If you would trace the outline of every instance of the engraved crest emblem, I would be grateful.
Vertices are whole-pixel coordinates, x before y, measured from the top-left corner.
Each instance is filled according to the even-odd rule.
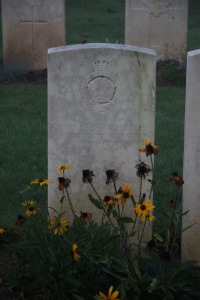
[[[99,112],[104,112],[112,108],[112,106],[116,103],[117,99],[116,95],[117,93],[117,83],[116,85],[117,78],[112,72],[110,65],[106,59],[99,57],[93,64],[93,72],[87,76],[82,83],[81,88],[89,102],[93,110]]]
[[[166,13],[173,2],[175,0],[143,0],[143,5],[147,8],[148,8],[149,13],[154,15],[155,16],[159,16],[160,14],[164,14]]]

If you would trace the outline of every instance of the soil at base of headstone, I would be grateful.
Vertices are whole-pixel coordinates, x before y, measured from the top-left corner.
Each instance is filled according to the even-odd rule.
[[[157,63],[156,72],[156,85],[159,86],[175,86],[179,85],[184,86],[185,84],[185,75],[186,71],[185,64],[174,60],[166,60],[162,61],[158,61]],[[47,84],[47,69],[40,70],[36,71],[29,71],[28,73],[19,75],[20,74],[13,75],[9,75],[4,72],[3,71],[2,67],[1,65],[0,72],[0,84],[5,84],[5,85],[21,83],[28,84]]]
[[[44,70],[33,71],[29,71],[28,73],[20,75],[19,74],[13,75],[7,75],[4,73],[0,74],[0,84],[4,84],[7,85],[20,83],[29,84],[47,84],[47,69],[42,69]]]

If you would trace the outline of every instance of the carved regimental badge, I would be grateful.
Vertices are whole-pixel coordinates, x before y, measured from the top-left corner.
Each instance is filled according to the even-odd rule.
[[[91,107],[95,111],[100,112],[104,112],[112,108],[115,103],[117,102],[118,84],[117,76],[114,75],[111,70],[111,67],[106,59],[102,58],[98,58],[93,65],[93,73],[87,76],[82,83],[81,90],[85,95],[89,102]]]
[[[175,0],[143,0],[143,4],[147,9],[148,7],[149,14],[153,14],[155,16],[159,16],[161,14],[165,14],[168,10],[171,5],[174,1]]]

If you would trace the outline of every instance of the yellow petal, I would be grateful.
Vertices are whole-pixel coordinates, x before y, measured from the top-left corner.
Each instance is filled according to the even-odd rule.
[[[109,299],[110,298],[113,290],[113,286],[110,286],[108,294]]]
[[[116,298],[118,297],[119,293],[119,291],[116,291],[112,294],[111,299],[112,300],[118,300]]]
[[[103,298],[101,299],[107,300],[107,296],[101,292],[99,292],[99,295]]]

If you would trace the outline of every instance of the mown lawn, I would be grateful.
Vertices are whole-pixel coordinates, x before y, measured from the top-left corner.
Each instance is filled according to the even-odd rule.
[[[0,187],[1,191],[0,202],[0,226],[14,225],[17,216],[20,212],[20,205],[24,198],[24,191],[30,181],[36,178],[45,178],[47,175],[47,87],[43,84],[0,84],[0,112],[1,116],[0,137]],[[175,171],[182,174],[183,147],[184,113],[185,88],[182,84],[181,86],[176,86],[157,87],[156,126],[156,144],[160,144],[160,151],[155,161],[157,185],[154,195],[156,204],[159,203],[160,207],[164,204],[167,198],[168,181],[171,173]],[[124,42],[124,2],[120,0],[111,1],[103,0],[97,3],[91,0],[68,0],[66,7],[66,26],[67,44],[79,43],[86,39],[87,42]],[[200,1],[190,0],[188,27],[188,50],[200,48]],[[47,203],[47,190],[44,188],[40,196],[44,205]],[[2,61],[2,53],[1,30],[0,31],[0,61]]]

